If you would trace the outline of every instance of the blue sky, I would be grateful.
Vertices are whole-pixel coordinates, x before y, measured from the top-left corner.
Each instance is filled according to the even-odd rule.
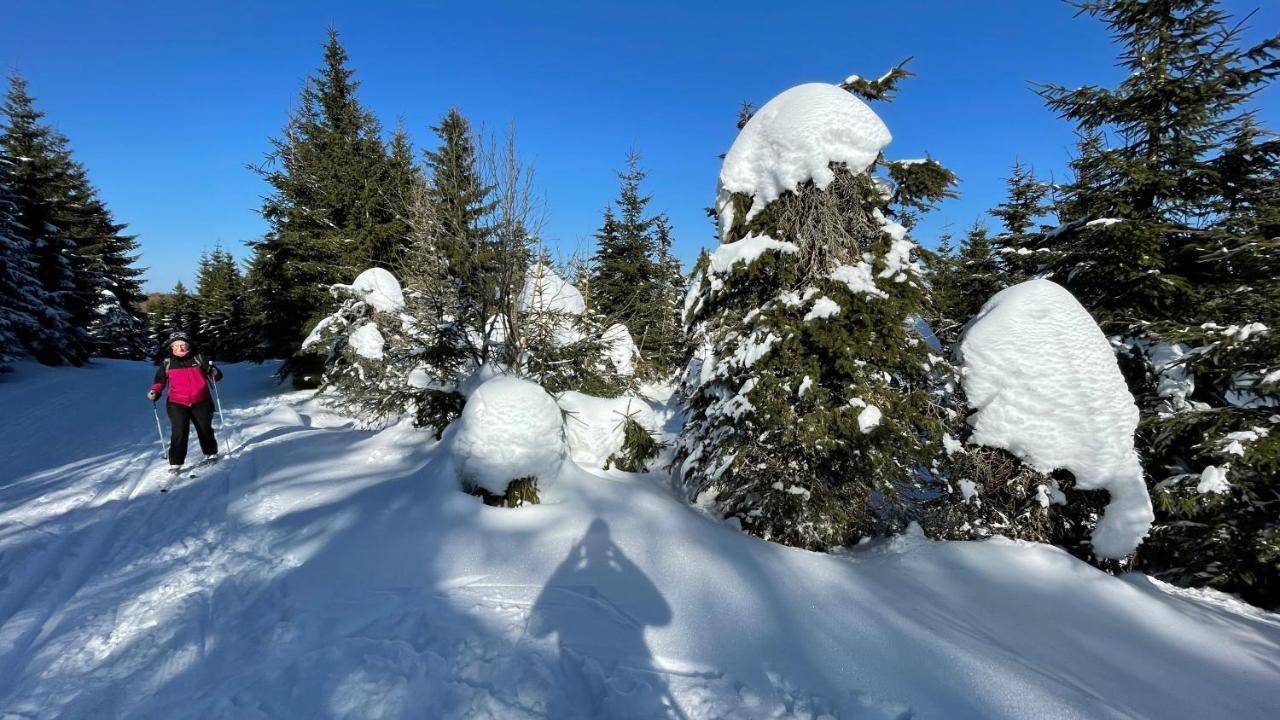
[[[733,141],[738,107],[744,99],[759,104],[801,82],[836,81],[852,73],[875,76],[909,55],[915,73],[892,104],[874,104],[896,138],[885,152],[890,159],[932,155],[960,175],[962,195],[923,221],[914,236],[928,246],[947,223],[960,232],[1001,199],[1008,168],[1015,157],[1061,180],[1073,143],[1072,127],[1045,110],[1031,83],[1114,84],[1122,75],[1104,26],[1055,0],[927,1],[803,3],[515,3],[232,1],[213,3],[0,1],[0,67],[21,71],[40,107],[65,134],[118,219],[139,235],[149,290],[167,290],[177,280],[191,281],[199,253],[219,243],[245,258],[244,241],[260,236],[266,227],[255,211],[268,188],[244,166],[261,160],[283,125],[305,77],[319,65],[327,26],[337,26],[362,86],[360,97],[389,127],[402,119],[419,147],[435,143],[428,127],[455,105],[475,123],[499,131],[514,121],[522,155],[534,162],[551,211],[546,238],[559,252],[588,251],[602,208],[617,195],[616,175],[629,147],[640,151],[654,210],[666,211],[675,223],[677,252],[687,261],[715,237],[703,209],[713,202],[719,157]],[[1237,17],[1257,8],[1247,40],[1280,27],[1280,3],[1230,0],[1222,5]],[[1273,87],[1257,98],[1265,126],[1280,129],[1280,91]]]

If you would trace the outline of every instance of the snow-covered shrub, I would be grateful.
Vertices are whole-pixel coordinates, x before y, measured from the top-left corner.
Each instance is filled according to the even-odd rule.
[[[538,384],[509,376],[500,376],[483,383],[470,394],[461,415],[452,446],[453,465],[465,490],[480,495],[489,504],[500,504],[512,507],[539,501],[539,482],[545,483],[556,476],[568,453],[560,408],[552,397]]]
[[[583,297],[577,288],[544,263],[535,263],[526,274],[518,308],[519,333],[507,341],[519,344],[512,353],[521,373],[545,387],[549,392],[578,391],[598,396],[617,396],[625,389],[635,369],[625,363],[631,357],[625,345],[631,336],[624,326],[616,325],[602,331],[586,312]]]
[[[966,401],[973,409],[967,443],[1006,450],[1042,475],[1016,474],[1014,495],[1026,493],[1029,484],[1036,483],[1036,498],[1066,499],[1046,476],[1056,470],[1069,470],[1078,490],[1106,489],[1111,499],[1092,533],[1092,551],[1100,558],[1121,559],[1134,551],[1150,528],[1153,515],[1133,437],[1138,423],[1138,410],[1117,365],[1113,351],[1095,322],[1068,291],[1049,280],[1035,279],[1010,287],[993,296],[966,328],[957,349]],[[973,492],[1009,493],[1005,487],[984,485],[978,477],[958,477],[958,491],[967,503]],[[982,465],[970,462],[969,469],[981,469]]]
[[[621,449],[607,459],[605,466],[607,470],[611,465],[626,472],[647,472],[649,463],[658,457],[663,445],[655,438],[653,433],[637,421],[633,415],[628,415],[622,420],[623,440]]]
[[[948,364],[932,352],[915,327],[926,293],[905,227],[889,218],[907,206],[941,198],[954,178],[933,160],[915,165],[911,181],[898,186],[874,174],[891,135],[874,111],[847,91],[834,85],[806,84],[782,93],[751,116],[724,160],[716,203],[722,244],[706,258],[701,278],[687,296],[685,317],[695,349],[684,378],[688,417],[677,452],[678,471],[693,501],[722,515],[736,518],[749,533],[787,544],[820,549],[905,525],[910,497],[940,481],[929,470],[941,453],[942,428],[929,392]]]
[[[383,268],[372,268],[361,273],[351,285],[338,284],[331,287],[332,294],[343,301],[337,311],[321,320],[303,342],[303,353],[325,360],[321,389],[329,400],[367,425],[377,426],[407,412],[413,412],[418,426],[431,425],[439,431],[461,408],[461,397],[455,390],[456,379],[450,369],[433,366],[430,352],[434,338],[432,327],[424,327],[417,317],[407,312],[406,298],[394,276]]]

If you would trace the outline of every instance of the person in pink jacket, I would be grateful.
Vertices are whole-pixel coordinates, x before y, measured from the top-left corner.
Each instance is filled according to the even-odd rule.
[[[222,372],[207,360],[194,352],[189,338],[184,333],[176,333],[168,339],[169,355],[157,369],[154,381],[146,396],[154,402],[159,398],[163,390],[168,386],[166,409],[171,425],[171,440],[168,453],[171,473],[177,473],[185,462],[189,433],[189,425],[194,424],[201,449],[209,463],[216,460],[218,448],[212,425],[213,407],[208,381],[219,382],[222,378]]]

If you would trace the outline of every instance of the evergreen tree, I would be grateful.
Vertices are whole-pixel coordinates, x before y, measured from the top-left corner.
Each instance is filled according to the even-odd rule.
[[[48,335],[46,324],[58,317],[49,317],[55,311],[37,277],[37,269],[31,248],[20,232],[17,217],[18,207],[14,177],[14,162],[0,153],[0,372],[8,369],[8,363],[24,355],[33,348],[56,345],[59,339]]]
[[[391,266],[408,232],[403,194],[412,165],[406,162],[407,138],[398,132],[390,154],[381,137],[381,127],[373,113],[361,105],[356,96],[358,86],[335,30],[330,29],[321,69],[309,77],[281,138],[272,139],[274,149],[262,166],[254,168],[273,188],[260,210],[270,227],[264,239],[254,242],[248,282],[257,338],[267,356],[288,356],[297,350],[306,329],[332,309],[334,300],[324,288],[350,279],[369,266]]]
[[[958,254],[952,256],[949,235],[944,237],[936,254],[925,263],[931,270],[931,282],[930,325],[944,348],[949,348],[958,340],[962,329],[994,294],[1007,287],[1006,274],[993,252],[993,243],[985,226],[979,221],[975,221],[962,242]]]
[[[991,215],[999,218],[1002,224],[1002,231],[993,238],[991,244],[1003,267],[1007,285],[1016,284],[1036,276],[1045,262],[1045,249],[1036,247],[1039,235],[1033,228],[1037,220],[1045,215],[1049,209],[1045,201],[1051,188],[1036,178],[1033,171],[1016,160],[1006,181],[1008,189],[1005,201],[991,211]]]
[[[91,341],[84,329],[90,314],[83,277],[76,276],[80,263],[75,242],[63,227],[56,225],[67,207],[73,166],[66,138],[41,121],[43,113],[36,110],[25,81],[15,73],[11,75],[3,109],[7,122],[0,133],[0,154],[13,159],[10,200],[15,204],[18,242],[29,250],[43,293],[42,301],[47,307],[42,319],[47,332],[28,337],[28,352],[44,364],[82,364],[88,357]]]
[[[833,163],[831,181],[821,188],[809,180],[755,211],[752,198],[741,193],[721,194],[721,246],[709,258],[699,286],[686,302],[690,339],[700,345],[687,373],[688,418],[677,451],[677,463],[692,498],[739,522],[750,533],[787,544],[822,549],[903,526],[912,513],[912,499],[941,482],[930,469],[940,461],[943,424],[930,397],[946,362],[932,353],[911,320],[922,313],[927,292],[904,226],[889,218],[945,197],[956,178],[934,161],[902,166],[898,194],[883,192],[887,181],[862,170]],[[892,91],[889,74],[884,81],[853,88],[865,96],[884,97]],[[768,105],[747,124],[767,117]]]
[[[433,130],[441,141],[438,149],[424,153],[428,171],[427,196],[434,213],[434,246],[445,257],[448,274],[456,292],[454,322],[463,330],[462,339],[481,338],[470,347],[474,358],[481,363],[489,358],[491,339],[486,327],[491,317],[499,311],[495,253],[492,229],[485,224],[485,218],[496,208],[491,196],[493,189],[483,178],[476,142],[469,123],[458,110],[452,108]]]
[[[1082,140],[1074,178],[1060,207],[1062,226],[1046,243],[1053,251],[1051,270],[1117,339],[1124,368],[1144,416],[1138,439],[1158,516],[1152,535],[1139,551],[1139,563],[1151,573],[1181,584],[1208,584],[1271,606],[1280,603],[1280,496],[1274,482],[1280,460],[1280,433],[1265,406],[1280,403],[1277,344],[1272,330],[1280,318],[1275,278],[1280,250],[1275,241],[1276,142],[1255,129],[1245,102],[1280,72],[1280,35],[1249,47],[1240,47],[1239,32],[1212,0],[1101,0],[1082,3],[1083,12],[1103,19],[1122,48],[1121,63],[1130,73],[1116,88],[1045,86],[1041,91],[1051,108],[1077,123]]]
[[[177,332],[185,333],[194,345],[200,346],[203,350],[203,337],[200,333],[201,321],[199,300],[189,292],[183,283],[179,280],[173,288],[166,318],[164,324],[171,334]]]
[[[601,316],[604,324],[619,323],[626,326],[639,344],[643,358],[662,374],[674,367],[680,343],[675,303],[681,283],[678,266],[670,252],[672,240],[669,220],[663,215],[649,216],[646,209],[651,197],[642,194],[640,186],[646,175],[639,165],[639,155],[633,151],[628,154],[626,170],[618,174],[621,184],[615,215],[613,206],[606,209],[601,227],[596,233],[597,249],[592,261],[590,284],[593,312]]]
[[[246,342],[246,310],[244,300],[243,278],[236,262],[229,252],[218,246],[210,253],[205,253],[200,257],[196,287],[200,316],[199,332],[204,341],[203,350],[211,357],[228,362],[235,362],[244,359],[247,351]]]

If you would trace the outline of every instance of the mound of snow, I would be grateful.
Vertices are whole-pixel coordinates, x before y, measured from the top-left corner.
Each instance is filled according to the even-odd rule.
[[[629,377],[635,374],[635,363],[639,355],[638,349],[628,328],[622,324],[614,324],[605,330],[602,335],[605,354],[618,374],[624,377]]]
[[[359,275],[349,288],[353,294],[380,312],[393,313],[399,312],[404,309],[405,302],[400,284],[392,274],[383,268],[370,268]]]
[[[1140,417],[1108,342],[1089,314],[1066,289],[1048,280],[1031,280],[1006,289],[991,298],[966,330],[959,345],[963,384],[969,402],[977,411],[970,419],[973,443],[1008,450],[1044,473],[1061,468],[1072,472],[1080,489],[1108,489],[1111,499],[1093,534],[1094,552],[1101,557],[1121,558],[1134,550],[1149,530],[1154,514],[1132,438]]]
[[[483,383],[469,396],[458,423],[458,430],[453,440],[452,453],[456,470],[463,483],[480,487],[496,495],[504,495],[509,482],[515,479],[532,476],[548,483],[555,478],[567,453],[560,409],[555,400],[537,384],[509,376],[500,376]]]
[[[647,403],[635,397],[601,398],[572,391],[558,394],[557,401],[566,414],[565,423],[565,433],[571,458],[582,467],[603,468],[609,457],[621,452],[624,440],[624,420],[629,415],[643,427],[651,431],[660,430],[663,424],[661,419]]]
[[[726,156],[719,176],[717,206],[723,231],[732,225],[731,194],[742,193],[753,198],[748,220],[774,199],[811,179],[818,188],[825,188],[834,178],[830,163],[844,164],[851,172],[863,172],[874,163],[880,152],[893,138],[880,118],[863,102],[838,86],[822,83],[811,83],[796,86],[776,96],[755,113],[742,129]]]
[[[528,270],[519,302],[519,310],[523,313],[546,312],[573,315],[581,315],[585,310],[585,303],[582,295],[577,288],[562,278],[552,269],[541,263],[536,263]]]

